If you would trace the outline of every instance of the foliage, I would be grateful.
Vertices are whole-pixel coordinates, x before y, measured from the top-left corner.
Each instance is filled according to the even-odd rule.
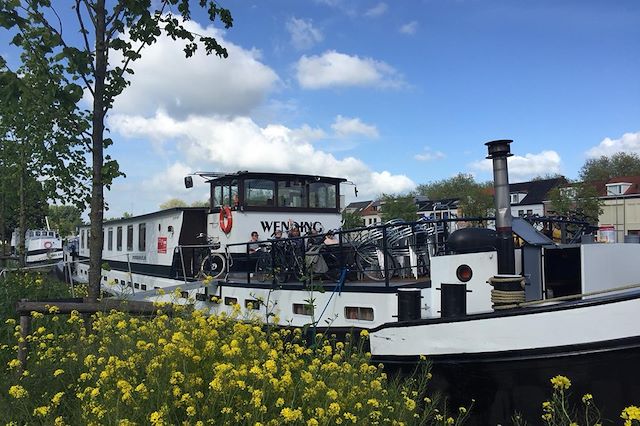
[[[49,205],[48,217],[51,228],[57,229],[62,238],[76,234],[76,228],[81,225],[82,225],[81,212],[77,207],[69,205]]]
[[[354,212],[349,212],[345,209],[342,213],[342,229],[352,229],[364,226],[363,225],[363,219],[358,213]]]
[[[200,201],[196,201],[191,204],[191,207],[209,207],[210,205],[210,200],[208,199],[206,200]]]
[[[112,180],[121,175],[117,162],[104,153],[104,149],[112,144],[112,140],[105,137],[105,117],[113,105],[115,98],[124,91],[128,84],[127,75],[133,73],[132,63],[141,57],[143,47],[153,44],[163,32],[174,40],[184,40],[184,52],[188,58],[195,53],[199,45],[203,45],[207,54],[214,53],[222,57],[228,57],[226,49],[219,44],[215,38],[191,33],[184,26],[184,21],[191,19],[191,2],[187,0],[163,0],[159,2],[119,0],[106,5],[104,0],[77,0],[71,4],[76,20],[76,28],[69,30],[72,23],[66,22],[64,35],[58,13],[49,1],[25,1],[0,1],[0,25],[18,33],[11,42],[18,47],[40,46],[51,60],[49,68],[56,66],[84,86],[72,91],[75,96],[82,96],[83,90],[92,96],[93,104],[90,112],[91,122],[91,140],[89,147],[92,157],[90,266],[89,275],[90,289],[89,298],[96,299],[99,295],[103,238],[102,226],[104,207],[103,186],[109,188]],[[200,0],[196,4],[204,10],[209,20],[213,22],[218,19],[229,29],[232,25],[231,13],[212,0]],[[65,34],[81,34],[77,43]],[[121,62],[114,61],[115,57],[121,57]]]
[[[580,179],[585,182],[604,181],[608,180],[614,177],[623,176],[629,176],[640,175],[640,155],[633,153],[618,152],[610,157],[604,156],[587,160],[582,167],[579,173]]]
[[[426,184],[422,184],[417,187],[417,193],[427,196],[430,200],[451,199],[458,199],[462,216],[471,217],[485,217],[493,207],[493,201],[490,182],[480,183],[476,183],[472,175],[460,173],[457,176]]]
[[[161,206],[158,207],[163,210],[166,209],[174,208],[179,207],[187,207],[187,203],[184,201],[180,199],[176,198],[172,198],[159,205]]]
[[[80,314],[60,315],[51,309],[51,316],[34,315],[26,373],[18,374],[20,363],[14,357],[19,328],[11,318],[5,327],[16,331],[0,351],[7,379],[0,384],[0,407],[5,422],[55,424],[165,424],[243,424],[276,425],[289,423],[298,425],[361,424],[462,424],[470,412],[463,406],[449,418],[437,398],[428,396],[427,387],[431,374],[421,369],[412,379],[400,382],[388,378],[382,367],[369,364],[370,356],[349,340],[343,343],[324,336],[315,350],[306,346],[300,329],[266,330],[235,304],[235,315],[216,314],[206,317],[203,312],[175,305],[179,312],[172,319],[160,309],[153,318],[140,318],[116,311],[94,315],[90,334]],[[366,339],[367,333],[362,331],[361,338]]]
[[[602,213],[602,202],[599,198],[596,188],[592,184],[576,182],[565,188],[557,187],[552,189],[549,194],[550,207],[556,214],[567,217],[571,219],[586,220],[592,224],[597,224],[599,215]]]
[[[380,208],[382,221],[386,222],[393,219],[401,219],[405,221],[412,222],[417,220],[417,207],[413,195],[398,195],[396,196],[383,194],[380,200],[382,204]]]

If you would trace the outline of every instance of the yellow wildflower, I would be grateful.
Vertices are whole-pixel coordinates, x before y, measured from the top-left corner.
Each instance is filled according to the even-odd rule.
[[[292,409],[288,407],[286,407],[281,410],[280,415],[285,419],[285,423],[292,422],[293,422],[302,418],[302,411],[299,409]]]
[[[64,372],[64,370],[60,369],[56,369],[58,370],[55,370],[53,374],[55,378],[56,377],[57,377],[63,374]]]
[[[36,417],[45,417],[49,412],[49,407],[47,406],[39,406],[33,410],[33,416]]]
[[[9,391],[9,395],[15,399],[19,399],[24,398],[28,396],[28,393],[26,389],[25,389],[20,385],[15,385],[10,387]]]
[[[553,386],[554,389],[559,390],[564,390],[568,389],[571,385],[571,383],[569,379],[565,376],[559,375],[556,376],[549,380]]]

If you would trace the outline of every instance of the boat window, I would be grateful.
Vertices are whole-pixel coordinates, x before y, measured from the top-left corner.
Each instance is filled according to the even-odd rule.
[[[233,305],[237,304],[237,298],[231,297],[225,297],[224,300],[224,304],[227,305]]]
[[[113,250],[113,229],[111,226],[108,230],[108,250],[111,251]]]
[[[283,207],[295,207],[300,208],[307,207],[306,196],[306,189],[304,182],[293,180],[280,180],[278,183],[278,206]]]
[[[314,311],[314,309],[313,305],[309,304],[294,303],[292,309],[293,307],[293,313],[296,314],[301,315],[312,316]]]
[[[41,236],[41,232],[39,231],[35,231],[35,236]]]
[[[345,318],[348,319],[355,320],[374,321],[374,315],[373,308],[365,307],[350,307],[348,305],[345,309]]]
[[[83,230],[81,230],[81,234],[80,238],[81,248],[84,249],[85,247],[85,231]]]
[[[133,225],[128,225],[127,228],[127,251],[133,251]]]
[[[245,299],[245,308],[248,309],[255,310],[259,310],[260,308],[260,303],[258,300],[252,299]]]
[[[118,226],[117,228],[116,239],[116,247],[117,251],[122,251],[122,226]]]
[[[218,184],[213,186],[212,187],[212,195],[211,193],[212,201],[212,206],[214,207],[218,207],[222,205],[223,196],[222,195],[222,185]]]
[[[246,206],[274,206],[275,186],[275,182],[270,180],[262,179],[249,179],[245,180],[245,188],[244,200]]]
[[[319,182],[314,182],[309,185],[309,207],[314,208],[336,208],[336,185],[334,184]]]
[[[141,223],[140,225],[139,223],[138,236],[138,250],[141,251],[146,251],[146,223]]]

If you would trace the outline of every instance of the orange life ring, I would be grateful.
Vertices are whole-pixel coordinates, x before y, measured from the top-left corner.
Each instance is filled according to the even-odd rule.
[[[45,249],[49,249],[52,248],[53,245],[52,242],[48,241],[47,240],[44,244]]]
[[[219,224],[222,231],[226,234],[230,233],[232,226],[233,221],[231,209],[227,206],[222,206],[219,215]]]

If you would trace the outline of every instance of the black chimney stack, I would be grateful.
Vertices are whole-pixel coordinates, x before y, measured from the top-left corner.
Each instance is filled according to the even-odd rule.
[[[514,245],[512,235],[512,218],[511,211],[507,161],[507,157],[512,156],[509,145],[514,141],[510,140],[494,140],[486,143],[488,150],[488,159],[492,159],[493,163],[493,177],[494,175],[496,229],[498,238],[497,245],[498,274],[507,274],[511,275],[515,274],[515,262]]]

